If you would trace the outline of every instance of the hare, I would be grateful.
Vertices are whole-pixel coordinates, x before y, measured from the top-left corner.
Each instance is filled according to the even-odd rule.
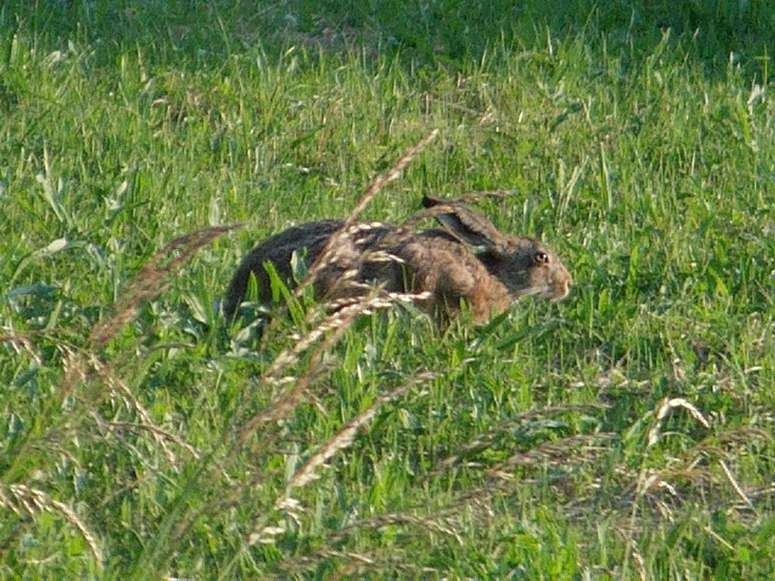
[[[486,322],[492,314],[502,313],[520,296],[534,296],[560,301],[568,295],[572,284],[571,275],[556,255],[535,239],[501,234],[491,222],[462,203],[426,195],[422,203],[442,226],[423,230],[380,223],[355,222],[335,236],[345,223],[339,220],[321,220],[293,227],[267,239],[252,250],[243,260],[229,285],[224,302],[224,315],[232,319],[244,297],[251,274],[256,276],[259,302],[272,302],[271,282],[263,265],[271,263],[281,278],[289,284],[293,284],[292,260],[295,252],[305,251],[304,260],[311,267],[326,249],[325,263],[320,265],[315,283],[316,295],[330,299],[346,298],[364,293],[364,286],[377,283],[390,292],[425,293],[426,298],[417,304],[443,322],[460,314],[462,299],[470,304],[474,322]],[[340,284],[345,276],[357,284]],[[329,240],[334,240],[336,247],[326,250]]]

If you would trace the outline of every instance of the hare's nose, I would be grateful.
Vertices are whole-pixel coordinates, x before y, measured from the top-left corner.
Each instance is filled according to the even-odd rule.
[[[572,280],[568,280],[562,281],[554,289],[552,300],[558,301],[562,300],[568,296],[572,287]]]

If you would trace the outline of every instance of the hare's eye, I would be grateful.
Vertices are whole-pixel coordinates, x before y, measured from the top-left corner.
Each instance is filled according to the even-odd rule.
[[[548,264],[550,260],[548,253],[547,253],[543,251],[540,251],[536,253],[535,258],[536,263],[541,264]]]

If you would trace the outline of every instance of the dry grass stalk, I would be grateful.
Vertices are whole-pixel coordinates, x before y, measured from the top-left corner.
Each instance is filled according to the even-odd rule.
[[[25,513],[34,519],[38,513],[45,512],[52,513],[57,512],[63,515],[65,519],[80,532],[98,563],[101,570],[104,566],[104,559],[102,551],[97,541],[96,535],[89,530],[70,506],[49,497],[47,493],[39,489],[31,488],[23,484],[12,484],[4,487],[0,484],[0,503],[18,515]]]
[[[650,469],[643,472],[638,480],[637,493],[637,497],[644,497],[650,492],[657,490],[663,490],[674,496],[676,495],[676,489],[665,478],[665,472],[658,470]]]
[[[327,537],[324,545],[310,554],[303,557],[290,558],[277,565],[281,571],[292,571],[300,568],[309,569],[316,567],[322,559],[342,556],[342,554],[331,548],[358,531],[365,530],[374,530],[389,526],[402,527],[405,535],[415,536],[433,533],[453,538],[461,546],[464,542],[453,523],[457,519],[470,516],[471,511],[481,511],[492,517],[493,509],[483,501],[500,494],[513,493],[513,483],[502,481],[492,481],[481,487],[467,489],[464,494],[455,498],[428,517],[423,517],[405,512],[390,513],[354,522]],[[419,575],[421,579],[430,574],[433,579],[438,572],[434,569],[426,567],[411,568],[411,559],[403,560],[397,554],[395,548],[387,549],[391,556],[388,562],[374,557],[375,565],[367,569],[359,568],[359,573],[367,570],[380,572],[379,567],[404,570],[412,577]],[[426,510],[430,507],[424,506],[416,510]]]
[[[323,339],[311,355],[306,369],[293,383],[293,387],[278,397],[266,408],[242,425],[237,440],[237,447],[243,446],[259,426],[284,418],[299,404],[307,390],[322,372],[323,355],[329,351],[358,317],[371,312],[375,309],[388,308],[399,300],[415,300],[417,295],[406,295],[398,293],[382,294],[375,296],[359,298],[351,305],[342,308],[326,318],[314,329],[298,341],[293,348],[285,351],[278,356],[263,377],[263,381],[269,384],[274,384],[284,379],[288,368],[300,361],[300,354],[310,349],[318,340]]]
[[[605,404],[581,404],[577,405],[556,406],[520,413],[494,426],[486,432],[478,435],[460,448],[452,455],[438,461],[431,471],[426,475],[425,480],[432,478],[449,469],[459,464],[463,458],[471,454],[491,447],[496,437],[501,434],[509,432],[516,426],[526,421],[545,416],[576,411],[584,411],[592,409],[604,410],[611,407]]]
[[[106,431],[123,430],[131,431],[137,433],[150,432],[155,438],[174,443],[188,452],[194,459],[200,459],[200,453],[190,444],[152,424],[117,421],[107,421],[103,419],[97,414],[95,410],[90,410],[90,414],[100,428]],[[176,461],[173,455],[172,462]]]
[[[372,565],[377,564],[375,560],[365,555],[349,551],[348,552],[330,550],[326,552],[326,557],[336,557],[353,561],[355,561],[361,564],[365,564]]]
[[[439,130],[434,129],[425,137],[412,147],[405,152],[394,165],[376,179],[372,183],[345,220],[348,225],[355,220],[371,201],[384,187],[389,182],[397,178],[410,162],[416,158],[426,146],[430,144],[439,134]]]
[[[458,532],[452,527],[448,525],[442,524],[431,518],[417,516],[404,513],[391,513],[357,521],[338,531],[327,540],[329,544],[337,543],[358,530],[377,529],[387,526],[395,526],[406,525],[414,529],[424,529],[455,538],[462,545],[462,540]]]
[[[397,178],[413,159],[430,143],[437,137],[439,131],[434,129],[423,139],[405,152],[393,166],[374,180],[349,214],[344,220],[340,229],[330,237],[326,245],[311,267],[306,277],[294,291],[294,297],[300,297],[305,288],[314,283],[318,276],[336,260],[336,254],[339,249],[346,246],[345,241],[353,234],[350,229],[352,224],[377,194],[391,181]]]
[[[347,579],[369,577],[376,574],[378,576],[386,570],[394,570],[403,571],[402,577],[411,578],[416,577],[416,572],[409,566],[402,562],[400,557],[392,554],[388,557],[371,556],[351,551],[343,551],[331,549],[318,550],[307,562],[312,564],[324,559],[336,559],[345,562],[342,566],[332,574],[332,580],[339,579]]]
[[[425,298],[427,294],[385,293],[376,291],[369,296],[355,298],[326,304],[321,306],[322,311],[332,310],[334,312],[327,316],[305,335],[297,340],[293,347],[282,352],[276,357],[271,366],[264,375],[263,379],[265,383],[273,384],[277,382],[285,370],[299,362],[301,355],[307,351],[330,331],[336,329],[345,329],[351,325],[358,316],[372,314],[375,310],[388,308],[398,302],[410,302]],[[331,308],[332,303],[336,308]]]
[[[66,397],[72,393],[77,383],[85,383],[89,375],[87,360],[85,355],[81,354],[73,347],[66,345],[59,345],[58,349],[63,355],[63,366],[64,374],[59,386],[59,390],[62,398]]]
[[[199,249],[225,233],[234,229],[243,227],[243,223],[205,228],[177,238],[170,242],[149,261],[126,287],[122,296],[114,305],[114,315],[94,327],[90,336],[91,345],[96,350],[101,348],[116,335],[123,326],[136,315],[138,307],[144,302],[153,299],[164,290],[168,277],[172,270],[187,260]],[[166,259],[174,253],[179,253],[167,261]]]
[[[125,324],[135,316],[139,307],[144,301],[151,300],[162,292],[171,272],[188,259],[198,250],[220,236],[243,225],[235,224],[205,228],[174,239],[153,257],[127,286],[122,297],[114,304],[114,315],[94,327],[90,335],[90,349],[80,352],[63,344],[59,347],[64,353],[65,374],[60,384],[60,393],[65,396],[71,393],[77,383],[84,383],[95,373],[113,392],[122,394],[129,407],[133,407],[141,418],[140,424],[131,424],[151,433],[157,442],[163,449],[169,461],[174,465],[177,461],[174,453],[166,444],[171,440],[196,455],[196,450],[153,424],[150,414],[134,396],[128,386],[113,374],[112,367],[99,359],[96,352],[115,336]],[[102,422],[96,412],[91,412],[95,421]]]
[[[496,513],[491,501],[497,496],[514,494],[514,486],[535,486],[536,482],[521,478],[517,483],[512,479],[505,479],[497,475],[479,487],[470,487],[433,512],[431,516],[423,517],[401,512],[382,515],[357,521],[327,537],[325,545],[312,554],[301,558],[287,559],[277,566],[282,571],[292,571],[301,567],[308,570],[317,566],[321,559],[342,556],[330,548],[358,530],[369,529],[376,529],[387,526],[406,526],[408,534],[422,534],[427,531],[453,537],[459,542],[462,542],[454,524],[458,519],[467,519],[473,517],[487,519],[492,518]],[[380,571],[376,567],[387,565],[380,561],[377,565],[360,570]],[[435,570],[422,568],[422,574],[433,574]],[[616,434],[603,434],[603,438],[616,437]],[[429,506],[423,506],[419,510],[429,510]],[[595,437],[583,437],[590,440]],[[394,565],[400,567],[401,562]]]
[[[136,398],[127,384],[119,378],[114,376],[109,365],[104,364],[96,355],[92,354],[88,360],[91,368],[113,392],[122,394],[125,402],[128,408],[133,408],[141,419],[142,425],[153,426],[153,429],[149,430],[158,444],[161,446],[169,462],[175,466],[178,462],[175,454],[167,445],[167,438],[161,434],[167,434],[161,429],[153,424],[150,413],[145,408],[140,401]],[[91,414],[95,421],[99,422],[99,416],[96,412],[92,410]],[[194,449],[189,445],[185,444],[183,447]]]
[[[763,429],[750,426],[742,426],[734,429],[725,431],[718,435],[718,441],[728,445],[731,443],[748,445],[757,440],[761,440],[768,442],[773,441],[773,435]]]
[[[448,519],[461,516],[466,509],[479,510],[489,516],[493,513],[485,503],[499,495],[513,494],[515,485],[512,479],[488,479],[483,485],[470,487],[464,490],[439,509],[434,515],[438,518],[443,517]],[[519,486],[532,486],[536,482],[524,479],[519,480]]]
[[[317,267],[317,274],[310,271],[294,290],[291,296],[291,301],[298,301],[304,288],[314,283],[317,277],[329,269],[333,269],[338,273],[337,278],[331,287],[331,291],[350,291],[341,293],[342,296],[348,296],[352,298],[330,300],[309,311],[305,318],[305,324],[312,326],[316,326],[319,319],[347,305],[353,304],[371,292],[378,292],[378,290],[357,280],[360,267],[366,257],[366,252],[361,246],[358,235],[384,226],[378,222],[356,223],[343,230],[342,234],[348,242],[332,250],[325,263],[320,263]],[[265,331],[262,338],[260,350],[265,350],[272,334]],[[279,305],[280,314],[288,309],[288,301],[284,301]],[[281,317],[277,316],[272,319],[269,324],[269,329],[273,329]],[[368,255],[373,260],[373,254]]]
[[[638,579],[649,579],[645,564],[645,560],[638,548],[636,540],[632,536],[628,536],[628,546],[629,550],[626,554],[625,566],[630,555],[632,555],[636,565],[638,573]]]
[[[718,542],[726,547],[726,549],[732,553],[736,552],[736,548],[728,541],[716,532],[708,525],[703,526],[703,530],[711,536]]]
[[[340,338],[357,317],[370,313],[377,309],[386,308],[399,301],[409,302],[427,299],[426,294],[385,293],[375,289],[371,294],[321,306],[321,310],[310,314],[307,321],[314,321],[320,312],[335,309],[334,313],[325,317],[310,331],[296,342],[293,347],[279,354],[262,378],[266,384],[292,383],[293,387],[282,394],[265,409],[244,423],[236,440],[235,447],[243,446],[258,427],[285,417],[298,405],[311,385],[322,373],[322,357]],[[293,300],[298,300],[305,288],[312,284],[318,276],[333,264],[342,264],[350,266],[341,278],[340,284],[351,284],[357,272],[356,264],[348,264],[349,259],[341,257],[342,249],[349,246],[343,242],[367,228],[382,227],[377,223],[353,224],[356,218],[387,183],[399,176],[400,172],[437,136],[438,131],[434,130],[416,145],[408,150],[391,168],[376,179],[369,187],[344,222],[341,228],[332,236],[304,279],[293,292]],[[298,363],[305,352],[322,340],[312,354],[306,369],[301,376],[294,378],[288,375],[289,368]],[[267,340],[269,333],[265,333],[263,341]],[[361,252],[358,260],[363,260],[364,256]]]
[[[407,513],[391,513],[357,521],[326,538],[326,546],[319,551],[321,556],[329,553],[325,548],[334,545],[358,530],[367,529],[376,529],[386,526],[407,526],[413,534],[422,529],[452,537],[462,543],[454,523],[457,519],[474,517],[486,519],[492,518],[495,514],[491,501],[496,496],[514,494],[514,479],[505,475],[505,462],[487,474],[491,479],[481,486],[468,488],[460,494],[436,510],[428,517],[422,517]],[[586,444],[592,440],[615,438],[617,434],[600,434],[593,436],[578,436],[544,446],[542,451],[535,459],[530,457],[530,463],[549,456],[559,459],[568,455],[573,447]],[[535,482],[522,479],[518,485],[533,486]],[[520,463],[522,456],[510,458],[512,465]]]
[[[380,223],[376,222],[364,224],[353,224],[357,218],[376,195],[391,181],[397,178],[413,159],[432,141],[437,137],[439,130],[433,130],[423,139],[405,152],[393,166],[374,180],[349,214],[343,221],[341,227],[330,237],[325,246],[309,269],[306,276],[294,289],[292,295],[292,300],[299,300],[306,288],[314,284],[320,275],[332,266],[342,264],[342,250],[351,246],[347,241],[352,240],[354,236],[365,229],[382,227]],[[366,258],[366,254],[362,254],[354,263],[351,259],[345,259],[344,264],[352,262],[350,272],[344,274],[340,284],[348,284],[358,270],[357,266]],[[269,324],[269,329],[275,328],[279,317],[275,317]],[[265,346],[270,333],[265,333],[262,342],[262,350]],[[287,304],[283,304],[281,311],[287,309]]]
[[[491,467],[486,473],[488,477],[509,479],[514,477],[510,469],[519,465],[524,465],[547,461],[555,465],[561,461],[566,465],[569,454],[580,447],[587,448],[594,443],[603,440],[609,440],[618,438],[617,434],[606,432],[592,435],[581,435],[573,436],[556,441],[546,443],[534,449],[512,455],[506,460]],[[590,461],[590,457],[575,455],[574,461],[579,462]]]
[[[37,366],[42,366],[42,361],[38,354],[35,352],[33,343],[29,338],[23,335],[7,335],[0,337],[0,343],[9,343],[18,354],[22,350],[26,352],[35,362]]]
[[[752,512],[758,515],[758,512],[750,499],[745,493],[737,482],[727,464],[723,460],[719,460],[720,464],[725,475],[735,492]]]
[[[432,379],[436,375],[432,373],[423,373],[416,376],[409,382],[378,398],[368,409],[348,422],[334,437],[324,444],[318,452],[311,457],[294,475],[289,484],[290,488],[304,486],[316,478],[316,470],[343,449],[350,446],[358,431],[375,417],[382,405],[402,395],[416,384]]]
[[[688,411],[693,418],[706,428],[710,428],[710,424],[705,418],[698,408],[683,398],[665,398],[660,405],[655,415],[655,421],[648,433],[647,442],[648,447],[655,445],[659,438],[662,422],[671,410],[678,408],[682,408]]]

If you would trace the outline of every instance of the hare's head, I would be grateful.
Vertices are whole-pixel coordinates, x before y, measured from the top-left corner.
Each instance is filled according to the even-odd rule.
[[[495,226],[486,218],[460,203],[426,195],[423,199],[423,205],[427,208],[434,208],[436,219],[444,226],[445,230],[467,245],[474,249],[478,257],[489,273],[503,284],[514,298],[522,296],[534,296],[549,299],[554,301],[561,300],[569,294],[572,283],[572,277],[557,255],[537,240],[531,238],[507,236],[499,232]]]
[[[524,296],[534,296],[555,301],[564,299],[569,293],[572,285],[572,277],[557,255],[548,249],[539,241],[529,238],[504,237],[496,244],[487,248],[478,256],[490,273],[501,281],[515,297]]]

